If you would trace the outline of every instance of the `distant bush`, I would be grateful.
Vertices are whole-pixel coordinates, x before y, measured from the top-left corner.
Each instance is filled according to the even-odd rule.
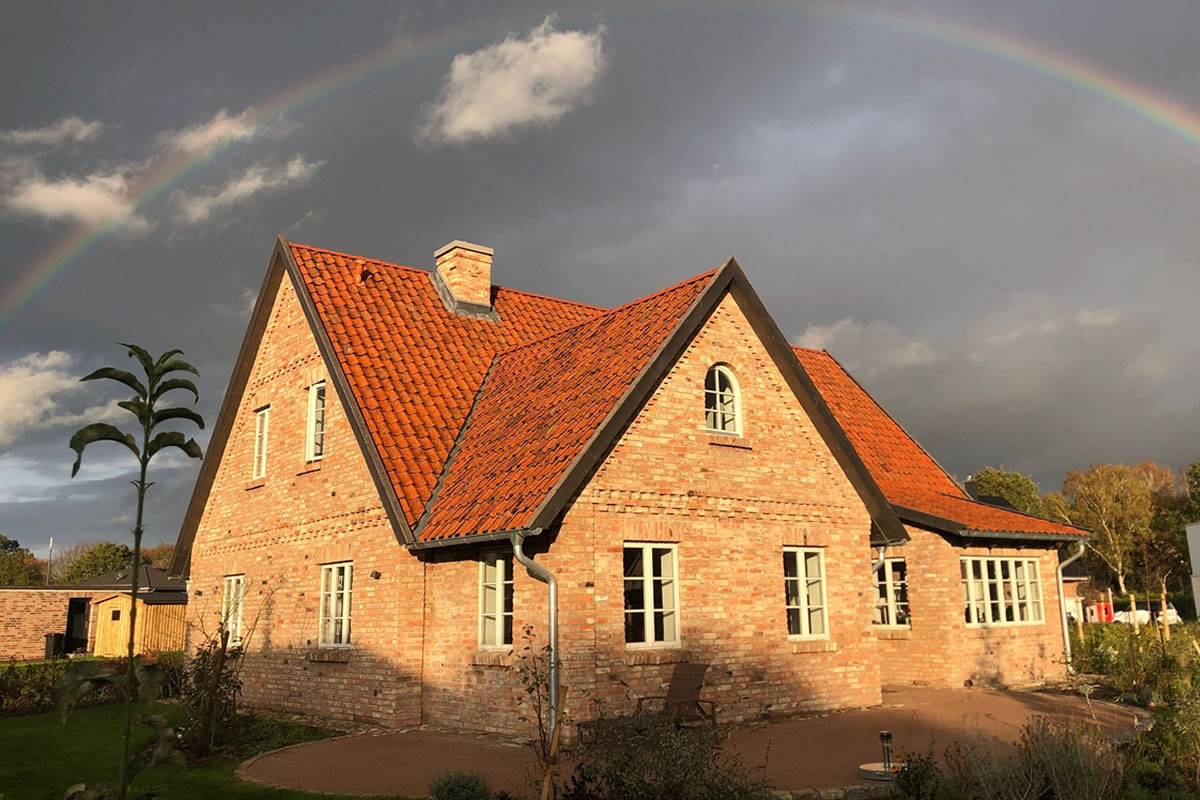
[[[493,800],[494,795],[485,780],[477,774],[461,772],[452,772],[441,776],[430,785],[430,795],[433,800]]]
[[[1098,678],[1092,682],[1103,686],[1122,699],[1146,706],[1156,705],[1190,694],[1193,686],[1200,687],[1200,657],[1192,643],[1200,634],[1200,624],[1188,623],[1171,626],[1171,641],[1166,640],[1158,625],[1143,625],[1136,633],[1130,625],[1107,623],[1092,623],[1085,626],[1082,640],[1075,626],[1071,627],[1073,666],[1077,673]]]
[[[55,698],[55,687],[77,659],[61,659],[52,661],[19,663],[12,661],[0,668],[0,715],[12,715],[38,713],[52,710],[56,707]],[[99,705],[119,701],[120,693],[113,687],[107,687],[86,698],[84,705]],[[124,660],[112,660],[103,663],[107,666],[124,671]]]

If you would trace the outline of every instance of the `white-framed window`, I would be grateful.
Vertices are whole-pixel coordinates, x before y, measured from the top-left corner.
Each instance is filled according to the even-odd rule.
[[[255,430],[252,473],[253,479],[265,478],[267,455],[269,419],[270,406],[259,409],[255,413]]]
[[[305,453],[307,462],[319,460],[323,457],[324,448],[326,394],[326,384],[323,380],[310,386],[308,390],[307,420]]]
[[[229,634],[228,644],[232,647],[242,643],[243,625],[244,575],[225,575],[223,591],[221,614],[221,623],[223,627]]]
[[[968,626],[1037,624],[1045,622],[1038,559],[995,557],[961,557],[960,562],[964,616]]]
[[[906,561],[902,558],[886,559],[876,574],[876,601],[873,621],[875,625],[895,627],[910,627],[910,621]]]
[[[625,543],[623,555],[625,630],[625,641],[628,647],[674,646],[679,644],[679,609],[676,551],[675,545],[656,543]]]
[[[482,554],[480,561],[479,629],[479,645],[486,648],[511,646],[513,642],[513,559],[511,555],[495,552]]]
[[[785,599],[788,633],[790,638],[825,638],[829,636],[826,600],[826,586],[824,552],[822,548],[784,547],[783,560],[785,584]]]
[[[708,370],[705,380],[705,419],[706,429],[711,432],[737,434],[741,432],[741,426],[738,387],[732,371],[725,365],[714,365]]]
[[[320,647],[349,647],[351,640],[351,605],[352,561],[322,565],[321,572],[319,643]]]

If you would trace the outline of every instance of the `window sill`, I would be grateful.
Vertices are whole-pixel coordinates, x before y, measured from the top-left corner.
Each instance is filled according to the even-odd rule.
[[[827,639],[799,640],[791,640],[793,654],[821,653],[826,652],[836,652],[837,646],[835,641]]]
[[[706,431],[707,442],[709,445],[746,450],[752,450],[753,447],[751,442],[739,434],[731,434]]]
[[[266,477],[253,479],[245,486],[245,490],[248,491],[264,487],[266,484]]]
[[[628,666],[653,665],[688,662],[690,658],[690,652],[676,647],[641,647],[643,648],[627,649],[624,655],[624,663]]]
[[[308,661],[320,663],[349,663],[351,659],[351,649],[348,647],[325,647],[308,651],[307,657]]]
[[[875,626],[875,635],[877,640],[907,640],[911,639],[912,632],[910,627],[906,626]]]
[[[1035,622],[1012,623],[983,625],[967,625],[966,629],[968,634],[976,638],[985,638],[1001,636],[1008,634],[1036,634],[1045,628],[1045,622]]]
[[[509,667],[513,662],[513,653],[511,649],[506,648],[504,649],[482,649],[477,651],[471,655],[470,662],[471,666],[488,667]]]
[[[320,471],[322,462],[318,460],[306,463],[303,469],[296,473],[297,476],[304,475]]]

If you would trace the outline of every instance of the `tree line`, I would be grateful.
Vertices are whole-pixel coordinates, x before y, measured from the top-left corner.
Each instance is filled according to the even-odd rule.
[[[1152,595],[1190,589],[1190,571],[1185,527],[1200,520],[1200,461],[1178,471],[1147,460],[1135,465],[1094,464],[1086,469],[1066,472],[1062,490],[1043,494],[1032,477],[1000,468],[987,467],[973,477],[980,498],[999,497],[1019,511],[1091,530],[1084,558],[1092,582],[1116,588],[1123,595],[1133,591]]]
[[[134,551],[125,544],[105,541],[85,541],[72,544],[52,555],[52,563],[37,557],[27,548],[21,546],[19,541],[0,534],[0,586],[73,585],[89,579],[125,569],[134,563]],[[163,544],[141,550],[140,559],[142,565],[163,568],[168,568],[174,549],[174,544]]]

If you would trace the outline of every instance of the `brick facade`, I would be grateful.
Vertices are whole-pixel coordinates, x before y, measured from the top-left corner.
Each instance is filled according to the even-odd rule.
[[[0,661],[42,659],[45,654],[45,635],[49,633],[63,633],[67,631],[69,601],[74,598],[96,599],[112,595],[111,591],[94,592],[68,588],[0,588]],[[88,650],[92,651],[95,635],[95,603],[89,606]]]
[[[917,530],[906,550],[913,573],[914,650],[878,639],[871,626],[870,515],[735,302],[728,295],[549,534],[529,540],[529,546],[560,581],[562,683],[570,687],[573,719],[629,712],[639,696],[661,693],[675,661],[711,663],[704,690],[726,720],[877,704],[882,683],[938,674],[947,682],[993,667],[1006,676],[1050,671],[1058,629],[1050,550],[1041,567],[1047,622],[1040,631],[963,632],[957,554],[940,536]],[[289,278],[283,276],[235,423],[195,536],[190,563],[189,614],[197,630],[215,630],[225,575],[245,575],[244,624],[254,626],[243,673],[248,704],[391,725],[427,724],[510,732],[527,730],[517,718],[520,689],[506,651],[483,650],[478,645],[479,546],[411,553],[397,542],[336,392],[327,390],[325,457],[315,465],[304,463],[307,386],[328,376]],[[622,551],[624,542],[670,542],[678,544],[680,647],[631,650],[624,645]],[[824,548],[830,636],[825,640],[793,641],[787,636],[781,551],[788,545]],[[353,560],[352,646],[341,664],[317,647],[320,564]],[[706,369],[717,361],[729,365],[738,379],[745,416],[742,437],[717,436],[703,431],[703,388]],[[546,587],[516,568],[513,619],[545,635]],[[251,480],[256,411],[270,406],[267,478]],[[916,652],[935,666],[916,668]]]

